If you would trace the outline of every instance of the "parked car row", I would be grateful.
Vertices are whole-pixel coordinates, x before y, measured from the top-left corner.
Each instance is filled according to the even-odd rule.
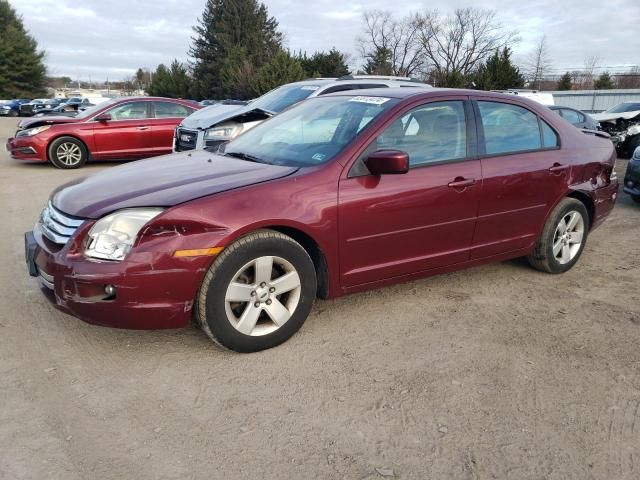
[[[31,161],[51,162],[56,167],[65,169],[82,167],[88,159],[97,160],[121,159],[128,160],[160,155],[171,152],[173,135],[177,124],[200,107],[188,101],[153,97],[137,97],[111,100],[92,107],[73,116],[50,116],[34,117],[22,120],[14,137],[7,140],[7,148],[15,159]]]
[[[290,338],[305,322],[315,298],[330,298],[499,260],[524,256],[535,269],[556,274],[572,269],[582,254],[590,232],[604,221],[617,201],[618,183],[614,168],[616,153],[607,133],[578,129],[543,105],[519,96],[488,92],[375,84],[375,88],[360,89],[367,81],[353,79],[283,86],[244,107],[217,105],[195,112],[197,137],[188,150],[112,168],[55,189],[33,230],[24,235],[27,266],[55,307],[90,323],[121,328],[149,329],[182,327],[194,319],[212,340],[234,351],[251,352],[275,346]],[[174,128],[178,109],[196,109],[186,102],[152,98],[120,100],[54,124],[25,122],[10,146],[14,155],[37,144],[35,156],[70,169],[91,155],[103,158],[105,150],[122,159],[124,141],[153,143],[154,121],[168,114]],[[162,145],[163,152],[172,149],[170,140]],[[206,148],[206,138],[217,142]]]
[[[0,115],[14,117],[21,116],[25,117],[36,116],[40,116],[54,113],[76,111],[87,108],[94,105],[108,100],[108,98],[102,97],[94,97],[90,98],[82,97],[72,97],[68,98],[44,98],[29,100],[31,99],[16,99],[0,101]]]

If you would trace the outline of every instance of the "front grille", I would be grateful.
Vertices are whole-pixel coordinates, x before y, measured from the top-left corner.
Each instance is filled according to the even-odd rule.
[[[177,129],[176,146],[176,150],[179,151],[192,150],[196,148],[198,136],[198,133],[199,132],[185,129]]]
[[[69,239],[84,221],[84,219],[67,215],[54,207],[50,201],[48,205],[42,212],[39,222],[43,233],[48,239],[57,244],[61,245],[65,245]]]

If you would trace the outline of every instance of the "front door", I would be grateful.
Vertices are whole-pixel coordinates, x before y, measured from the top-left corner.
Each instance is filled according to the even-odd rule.
[[[152,155],[151,136],[150,102],[142,102],[138,101],[121,104],[104,113],[111,114],[111,120],[105,121],[96,121],[93,128],[95,148],[92,154],[95,158],[104,159],[121,159],[138,158]]]
[[[428,270],[468,260],[476,220],[481,174],[480,162],[472,154],[475,137],[469,123],[472,119],[470,105],[463,96],[454,99],[426,103],[401,114],[369,146],[351,169],[349,176],[340,180],[339,189],[339,227],[341,278],[343,287],[349,287]],[[363,163],[364,158],[374,150],[400,150],[409,153],[410,169],[407,174],[374,176],[369,173]]]

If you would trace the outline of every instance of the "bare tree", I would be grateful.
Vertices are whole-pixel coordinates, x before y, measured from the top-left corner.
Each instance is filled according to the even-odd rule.
[[[499,48],[513,44],[518,40],[514,33],[506,31],[498,20],[495,11],[477,8],[460,8],[447,15],[442,15],[438,10],[431,10],[415,15],[414,21],[419,29],[419,40],[424,50],[427,62],[431,70],[431,75],[438,85],[447,86],[463,86],[466,77]]]
[[[526,67],[528,71],[529,82],[531,87],[536,89],[540,89],[544,77],[551,67],[551,62],[547,42],[546,35],[542,35],[540,38],[533,51],[529,54]]]
[[[371,10],[363,13],[363,34],[357,40],[362,57],[368,60],[374,59],[379,62],[381,56],[386,57],[391,74],[401,76],[410,76],[422,74],[425,61],[424,52],[419,40],[419,27],[410,16],[397,21],[389,11]]]
[[[582,89],[587,89],[593,87],[595,71],[600,60],[597,55],[591,55],[584,58],[584,68],[580,84]]]

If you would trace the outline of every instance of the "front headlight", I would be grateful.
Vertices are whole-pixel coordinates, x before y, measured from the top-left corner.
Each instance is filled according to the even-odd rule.
[[[50,126],[52,125],[43,125],[38,127],[22,130],[18,132],[17,132],[16,136],[18,137],[27,136],[33,136],[47,130],[52,127]]]
[[[635,124],[637,125],[633,125],[628,128],[626,133],[631,136],[635,135],[640,134],[640,124]]]
[[[94,258],[119,261],[123,259],[132,247],[142,227],[164,210],[160,208],[137,208],[133,209],[124,209],[106,216],[97,221],[89,231],[84,250],[85,256]]]
[[[207,140],[215,140],[224,141],[233,139],[237,136],[242,132],[243,128],[242,124],[226,124],[205,130],[204,139]]]

